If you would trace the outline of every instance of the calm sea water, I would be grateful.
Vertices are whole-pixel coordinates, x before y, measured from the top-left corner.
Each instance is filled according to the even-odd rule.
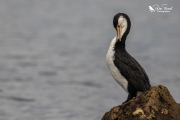
[[[130,16],[132,24],[132,28],[127,40],[127,51],[139,61],[146,71],[150,79],[152,85],[157,85],[161,84],[167,86],[170,92],[178,103],[180,100],[180,38],[180,26],[179,22],[180,18],[180,1],[164,0],[156,1],[148,0],[139,2],[135,1],[116,0],[112,1],[106,0],[94,1],[75,0],[77,1],[57,0],[5,0],[0,2],[0,120],[96,120],[101,119],[104,113],[110,110],[112,107],[120,104],[126,100],[127,94],[115,81],[111,76],[106,65],[105,60],[106,53],[110,42],[116,33],[113,27],[112,22],[113,16],[119,12],[125,12]],[[169,13],[151,13],[147,7],[156,4],[160,5],[166,4],[174,9]]]

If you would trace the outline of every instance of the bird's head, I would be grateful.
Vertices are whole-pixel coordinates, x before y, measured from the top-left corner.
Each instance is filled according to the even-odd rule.
[[[115,15],[113,21],[114,28],[116,29],[117,33],[116,40],[118,41],[125,40],[127,35],[128,35],[129,31],[130,31],[131,23],[129,18],[126,14],[122,13],[119,13]]]

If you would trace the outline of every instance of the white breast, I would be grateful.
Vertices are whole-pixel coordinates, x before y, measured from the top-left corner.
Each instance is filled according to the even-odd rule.
[[[116,81],[119,85],[120,84],[123,89],[128,93],[127,87],[128,85],[128,81],[123,77],[119,71],[116,66],[115,67],[113,60],[114,62],[114,51],[115,53],[114,48],[116,41],[116,37],[111,41],[106,57],[106,62],[109,69],[113,77]]]

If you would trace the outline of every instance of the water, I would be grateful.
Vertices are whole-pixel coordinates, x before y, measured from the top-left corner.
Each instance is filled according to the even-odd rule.
[[[140,1],[142,2],[133,1],[129,2],[124,0],[107,1],[109,0],[92,1],[76,0],[77,1],[57,0],[9,0],[0,2],[0,106],[0,120],[96,120],[101,119],[104,113],[108,111],[114,106],[121,104],[126,99],[127,95],[121,87],[112,79],[105,62],[105,58],[108,47],[111,40],[116,34],[112,24],[112,20],[114,15],[119,12],[125,12],[130,16],[132,23],[132,28],[127,40],[127,49],[129,53],[137,59],[144,68],[149,76],[152,85],[157,85],[161,84],[167,86],[176,101],[180,102],[179,90],[180,78],[180,47],[179,49],[180,41],[180,26],[179,22],[180,18],[180,2],[176,1],[163,0],[159,1]],[[148,6],[155,4],[167,4],[174,9],[169,13],[149,13]]]

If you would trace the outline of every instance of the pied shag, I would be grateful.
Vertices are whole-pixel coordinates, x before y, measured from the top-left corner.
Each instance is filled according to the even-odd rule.
[[[151,85],[150,84],[149,79],[145,71],[141,66],[126,50],[125,46],[126,38],[130,30],[131,24],[129,17],[125,14],[123,13],[119,13],[115,15],[113,21],[114,28],[116,29],[117,33],[117,34],[111,42],[106,56],[106,62],[109,69],[113,77],[121,86],[127,93],[129,93],[127,100],[124,102],[127,102],[133,98],[139,95],[143,92],[150,89]]]

